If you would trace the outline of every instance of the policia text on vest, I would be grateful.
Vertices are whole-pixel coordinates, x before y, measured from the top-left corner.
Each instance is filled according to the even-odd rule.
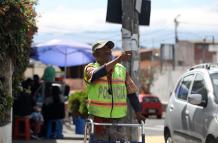
[[[125,87],[121,86],[114,86],[116,87],[111,87],[113,88],[113,92],[114,98],[119,99],[127,98],[126,97],[126,95],[124,91],[125,89]],[[112,98],[112,95],[108,93],[108,87],[104,86],[99,86],[98,94],[99,98],[110,99]]]

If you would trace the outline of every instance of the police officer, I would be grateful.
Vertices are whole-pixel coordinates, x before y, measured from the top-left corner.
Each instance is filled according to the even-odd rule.
[[[127,114],[127,98],[128,98],[135,112],[136,119],[140,122],[141,120],[145,120],[145,118],[141,113],[140,103],[139,102],[136,94],[137,88],[135,84],[126,70],[124,66],[119,63],[122,61],[126,61],[132,56],[126,52],[122,54],[113,60],[112,59],[112,48],[114,47],[114,43],[111,41],[100,41],[95,43],[92,47],[93,56],[96,58],[96,63],[91,63],[86,66],[84,70],[84,79],[87,83],[88,97],[88,109],[89,115],[93,118],[94,122],[124,123],[124,119]],[[115,141],[119,140],[120,142],[127,140],[125,130],[123,127],[116,127],[106,126],[102,127],[100,126],[96,126],[95,133],[97,140],[110,141]]]

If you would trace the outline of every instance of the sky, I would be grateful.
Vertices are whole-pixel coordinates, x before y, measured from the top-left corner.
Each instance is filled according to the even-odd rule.
[[[62,39],[73,40],[79,42],[92,44],[96,41],[105,39],[114,41],[117,47],[121,47],[121,24],[106,23],[107,0],[38,0],[38,3],[35,8],[38,14],[37,19],[38,32],[34,38],[34,43],[39,43],[54,39]],[[149,48],[158,48],[161,43],[174,43],[174,19],[178,16],[177,20],[179,21],[178,32],[178,36],[180,40],[194,40],[200,41],[204,39],[210,42],[213,36],[217,42],[218,40],[218,0],[151,0],[151,7],[150,26],[139,26],[140,42],[141,46]]]

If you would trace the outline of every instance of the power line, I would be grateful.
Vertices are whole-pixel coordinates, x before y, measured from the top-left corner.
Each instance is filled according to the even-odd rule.
[[[167,31],[169,30],[165,30],[168,28],[164,28],[162,29],[158,29],[151,31],[153,30],[146,30],[141,32],[145,32],[147,35],[151,34],[155,34],[161,32]]]
[[[171,40],[173,41],[174,37],[174,35],[168,35],[170,36],[166,36],[162,38],[158,38],[155,40],[155,38],[153,38],[145,40],[140,40],[144,42],[145,41],[150,41],[154,40],[155,42],[160,42],[164,41]],[[157,41],[157,39],[158,39],[158,40]]]
[[[202,36],[199,36],[201,35],[196,33],[190,32],[179,32],[179,35],[181,35],[181,34],[190,36],[190,34],[196,36],[200,38],[202,38]]]
[[[173,34],[173,31],[169,31],[165,33],[155,33],[158,34],[154,36],[153,34],[153,36],[145,34],[147,35],[145,36],[141,36],[140,39],[142,41],[150,41],[156,39],[160,39],[164,37],[165,38],[171,36],[172,38]]]
[[[144,39],[145,38],[149,38],[154,37],[154,34],[156,34],[155,37],[161,36],[160,37],[165,35],[169,35],[173,34],[173,31],[166,31],[165,33],[163,32],[158,33],[148,34],[146,33],[145,35],[143,34],[142,33],[140,37]]]
[[[196,23],[192,23],[181,21],[179,21],[179,23],[189,25],[198,25],[207,26],[211,26],[218,27],[218,24],[210,24]]]

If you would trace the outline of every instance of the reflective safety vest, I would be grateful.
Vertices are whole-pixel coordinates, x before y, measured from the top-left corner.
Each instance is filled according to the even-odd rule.
[[[112,74],[112,83],[111,81],[112,87],[112,94],[108,93],[109,88],[108,83],[107,76],[102,77],[92,82],[87,84],[88,96],[88,110],[89,114],[100,117],[109,118],[120,118],[126,116],[127,112],[127,91],[125,83],[126,77],[126,68],[120,64],[116,64],[114,70]],[[92,66],[93,66],[97,68],[99,67],[99,63],[92,63],[91,67]],[[112,101],[113,98],[113,103]]]

